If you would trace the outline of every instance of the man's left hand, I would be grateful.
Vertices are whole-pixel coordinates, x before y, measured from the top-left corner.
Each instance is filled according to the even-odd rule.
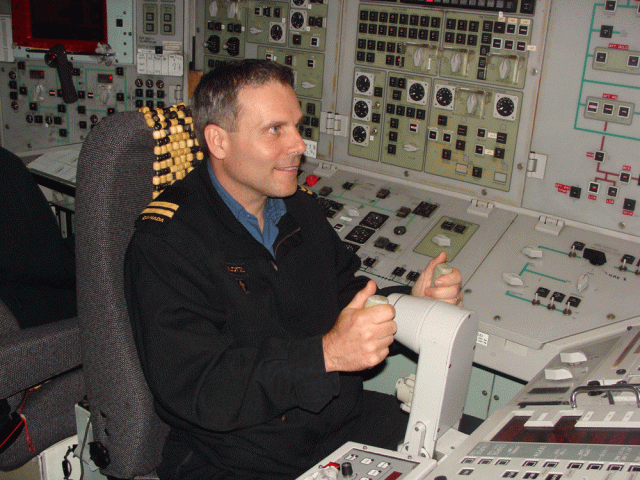
[[[462,277],[460,272],[454,268],[452,272],[441,276],[435,280],[435,285],[432,287],[432,279],[436,265],[446,262],[446,252],[441,252],[439,255],[432,259],[416,281],[412,289],[412,295],[419,297],[439,300],[456,305],[462,306],[462,298],[461,285]]]

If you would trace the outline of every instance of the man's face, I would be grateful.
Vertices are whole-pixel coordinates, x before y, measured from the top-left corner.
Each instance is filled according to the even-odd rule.
[[[209,138],[205,133],[212,155],[212,166],[215,175],[226,190],[251,213],[260,212],[267,197],[284,197],[294,194],[297,188],[297,175],[302,153],[305,151],[306,146],[299,133],[298,126],[303,117],[298,100],[292,88],[276,81],[257,87],[244,87],[238,94],[239,114],[234,132],[225,132],[220,140],[222,148],[216,150],[212,149]]]

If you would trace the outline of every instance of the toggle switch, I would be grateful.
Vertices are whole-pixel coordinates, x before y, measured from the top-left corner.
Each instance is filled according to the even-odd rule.
[[[514,273],[503,273],[502,276],[503,280],[508,284],[512,286],[524,286],[524,282],[522,278],[518,275]]]
[[[443,247],[447,247],[451,245],[451,239],[447,236],[443,234],[437,234],[439,235],[435,235],[432,239],[432,242],[439,246]]]
[[[568,369],[562,368],[549,368],[544,370],[546,380],[555,381],[559,381],[572,379],[573,377],[572,373]]]
[[[522,251],[523,254],[528,257],[532,259],[538,258],[542,258],[542,250],[538,248],[527,246]]]
[[[560,352],[560,358],[561,362],[566,364],[573,365],[586,362],[588,359],[586,355],[581,351],[576,351],[572,352]]]
[[[360,212],[359,211],[356,207],[352,206],[347,206],[346,208],[348,215],[352,217],[356,217],[360,216]]]
[[[587,289],[587,288],[589,284],[589,278],[586,274],[582,274],[579,278],[577,284],[577,291],[580,293]]]

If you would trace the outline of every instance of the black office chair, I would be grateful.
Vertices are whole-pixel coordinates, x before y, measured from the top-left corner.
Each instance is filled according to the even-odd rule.
[[[155,414],[152,398],[141,369],[128,316],[123,290],[123,268],[125,252],[133,231],[136,218],[152,199],[156,139],[140,112],[116,113],[97,124],[84,143],[80,154],[77,175],[76,220],[76,242],[78,286],[78,304],[84,365],[94,438],[102,447],[94,449],[94,459],[105,475],[118,478],[153,478],[153,471],[160,462],[162,448],[169,428]]]
[[[62,237],[55,218],[43,194],[20,158],[0,147],[0,233],[0,432],[0,471],[10,471],[16,469],[53,444],[76,433],[74,405],[82,399],[84,394],[84,379],[82,374],[75,296],[75,272],[73,252]],[[27,442],[27,429],[32,441],[33,450],[29,449]],[[26,420],[26,428],[21,424],[20,412]],[[10,434],[14,431],[20,432],[18,437]]]

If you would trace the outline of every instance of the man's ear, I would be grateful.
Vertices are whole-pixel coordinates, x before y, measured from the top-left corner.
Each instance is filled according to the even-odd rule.
[[[216,158],[224,158],[226,154],[228,134],[226,130],[215,124],[208,124],[204,130],[204,136],[209,152]]]

